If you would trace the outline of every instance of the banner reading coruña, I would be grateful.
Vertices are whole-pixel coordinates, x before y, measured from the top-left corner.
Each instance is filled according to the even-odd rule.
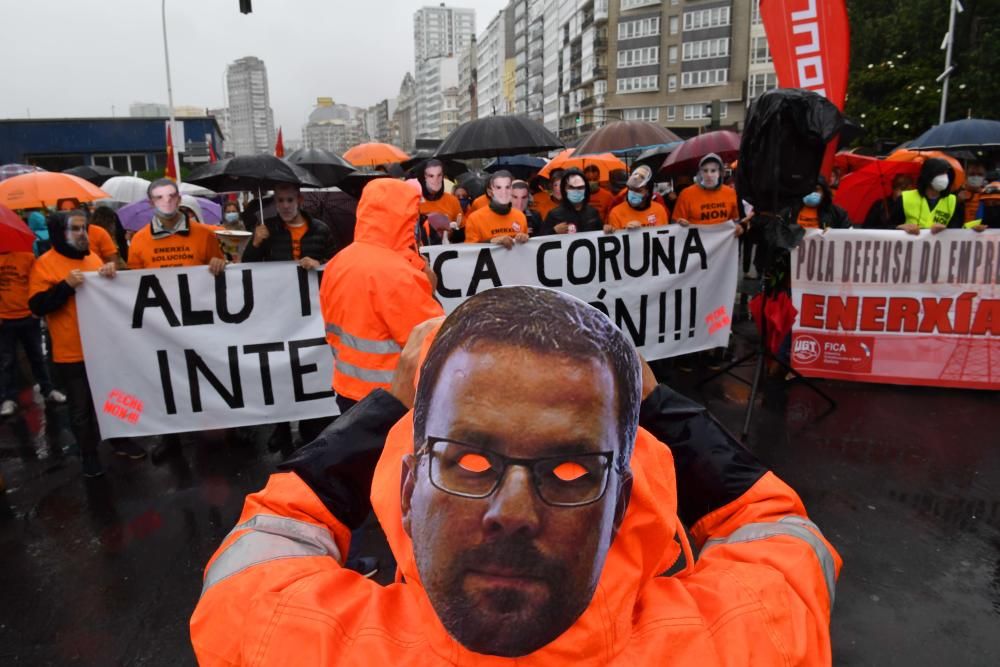
[[[339,414],[331,387],[332,361],[318,304],[319,273],[300,270],[294,262],[229,265],[222,275],[213,278],[206,267],[124,271],[111,280],[89,273],[76,296],[87,370],[102,437],[140,436],[288,421]]]
[[[792,343],[792,365],[804,375],[847,380],[1000,390],[1000,231],[948,230],[933,236],[928,230],[915,237],[896,230],[833,230],[824,234],[812,229],[793,253],[791,266],[793,303],[799,312]]]
[[[626,333],[630,335],[646,360],[658,359],[728,345],[737,276],[737,243],[732,222],[715,225],[682,227],[674,224],[612,234],[597,232],[540,237],[511,249],[489,244],[469,244],[423,247],[438,278],[437,295],[448,313],[469,296],[497,286],[530,285],[550,287],[578,297],[606,313]]]

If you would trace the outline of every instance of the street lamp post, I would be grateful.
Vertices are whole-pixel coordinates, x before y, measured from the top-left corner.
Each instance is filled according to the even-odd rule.
[[[169,122],[171,130],[171,142],[174,142],[173,130],[175,122],[174,107],[172,93],[172,87],[170,69],[165,8],[166,0],[162,0],[161,7],[162,24],[167,86],[169,113]],[[181,181],[181,176],[178,151],[175,146],[172,151],[175,172],[177,175],[178,186]]]
[[[950,9],[948,33],[946,35],[942,48],[946,49],[946,57],[945,70],[940,76],[938,80],[942,82],[942,96],[940,110],[939,124],[944,124],[946,119],[947,104],[948,98],[950,76],[954,68],[952,64],[952,58],[956,17],[956,13],[964,11],[962,6],[959,0],[950,0]]]

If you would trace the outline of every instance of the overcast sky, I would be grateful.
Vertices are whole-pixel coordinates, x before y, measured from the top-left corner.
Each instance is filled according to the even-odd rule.
[[[241,57],[253,55],[265,61],[276,125],[282,126],[285,138],[298,138],[317,97],[330,96],[343,103],[364,107],[396,94],[405,72],[413,70],[413,14],[418,8],[439,3],[416,0],[252,0],[253,14],[240,15],[238,0],[165,0],[174,104],[208,107],[223,106],[225,65]],[[0,24],[4,30],[0,71],[0,118],[102,116],[127,116],[129,105],[135,101],[167,103],[160,0],[0,0]],[[505,4],[507,0],[469,0],[448,5],[476,9],[477,36]]]

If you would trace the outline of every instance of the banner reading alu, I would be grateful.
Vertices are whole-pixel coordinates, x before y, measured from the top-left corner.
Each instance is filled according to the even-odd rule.
[[[339,413],[331,386],[333,359],[325,338],[318,302],[319,272],[305,272],[293,262],[229,265],[220,277],[212,276],[205,266],[121,272],[111,281],[90,273],[76,295],[82,344],[102,438],[148,435],[244,426],[335,415]]]
[[[674,224],[612,234],[597,232],[540,237],[510,249],[490,244],[463,244],[425,247],[421,250],[438,276],[437,296],[448,313],[473,294],[495,287],[517,285],[547,286],[580,298],[607,314],[623,332],[630,335],[643,357],[652,360],[728,345],[737,278],[737,243],[732,222],[714,225],[685,227]]]
[[[1000,231],[948,230],[933,236],[928,230],[915,237],[896,230],[831,230],[825,234],[812,229],[792,255],[792,297],[799,316],[793,332],[792,362],[803,375],[860,381],[1000,390]]]

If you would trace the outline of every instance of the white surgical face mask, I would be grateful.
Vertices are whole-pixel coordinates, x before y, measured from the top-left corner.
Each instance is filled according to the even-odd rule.
[[[932,179],[930,184],[933,189],[939,192],[946,190],[949,184],[949,178],[947,174],[940,174]]]

